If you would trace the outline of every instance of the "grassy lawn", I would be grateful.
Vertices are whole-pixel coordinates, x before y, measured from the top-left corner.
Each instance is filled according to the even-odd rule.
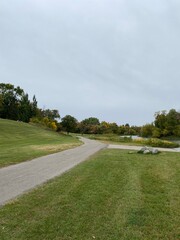
[[[175,240],[180,238],[180,230],[179,226],[180,218],[180,194],[179,190],[180,180],[179,168],[180,169],[179,153],[162,153],[158,155],[143,155],[135,153],[130,154],[125,150],[108,150],[106,149],[93,156],[92,158],[79,165],[70,171],[25,195],[1,208],[0,209],[0,239],[4,240],[15,239],[22,240],[26,239],[37,240],[90,240],[94,239],[103,240],[155,240],[159,239],[166,240]]]
[[[64,150],[77,146],[81,144],[79,140],[70,136],[65,135],[61,135],[55,132],[50,130],[46,130],[29,124],[8,120],[0,119],[0,167],[6,166],[12,164],[17,163],[37,157]]]

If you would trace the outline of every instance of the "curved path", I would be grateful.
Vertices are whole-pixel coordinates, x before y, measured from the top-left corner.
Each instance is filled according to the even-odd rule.
[[[80,139],[84,142],[84,144],[76,148],[57,153],[42,157],[29,161],[14,165],[6,167],[0,169],[0,205],[2,205],[21,194],[45,182],[50,179],[60,175],[86,159],[98,151],[106,147],[106,145],[97,141],[90,140],[83,138]]]

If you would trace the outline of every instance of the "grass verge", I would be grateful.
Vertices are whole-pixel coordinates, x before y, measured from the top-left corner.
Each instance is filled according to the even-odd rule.
[[[130,154],[125,150],[108,150],[106,149],[97,154],[90,159],[61,176],[50,181],[46,184],[10,203],[0,209],[0,238],[4,240],[14,239],[49,240],[90,240],[94,239],[103,240],[140,240],[179,239],[180,234],[179,230],[180,212],[179,206],[180,195],[179,191],[180,177],[179,171],[180,167],[179,157],[179,153],[162,153],[158,155],[140,155],[136,153]]]
[[[33,158],[49,154],[75,147],[82,143],[76,138],[71,136],[59,134],[51,130],[46,130],[36,126],[31,125],[26,123],[13,121],[9,120],[0,119],[0,167],[9,166],[7,165],[18,163],[24,161],[33,159]]]

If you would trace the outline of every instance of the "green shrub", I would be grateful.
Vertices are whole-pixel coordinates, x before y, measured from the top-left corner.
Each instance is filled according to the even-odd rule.
[[[57,130],[57,126],[56,122],[52,120],[47,117],[41,118],[40,119],[36,117],[30,119],[30,123],[39,124],[39,125],[47,127],[52,129],[56,131]]]
[[[149,145],[153,147],[159,147],[170,148],[174,148],[179,147],[179,144],[177,143],[172,142],[164,140],[162,140],[154,138],[151,138],[147,140],[148,145]]]
[[[121,136],[113,134],[99,134],[95,135],[89,135],[88,137],[91,139],[98,140],[107,141],[127,143],[132,142],[132,137],[126,136]]]
[[[179,147],[179,144],[177,143],[164,140],[162,140],[155,138],[143,139],[144,138],[140,139],[134,140],[132,141],[136,143],[141,143],[141,144],[153,147],[171,148],[175,148]]]

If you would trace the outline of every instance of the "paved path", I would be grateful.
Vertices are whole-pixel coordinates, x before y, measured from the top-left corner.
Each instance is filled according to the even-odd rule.
[[[2,205],[21,194],[47,181],[48,180],[65,172],[86,159],[98,151],[106,147],[106,145],[97,141],[90,140],[83,138],[80,139],[84,142],[84,144],[76,148],[68,150],[58,153],[42,157],[29,161],[7,167],[1,168],[0,171],[0,205]]]
[[[118,149],[124,149],[131,150],[135,150],[139,151],[143,146],[135,146],[121,145],[117,145],[109,144],[107,148]],[[162,148],[152,147],[154,148],[159,150],[159,151],[174,152],[180,152],[180,148],[170,149],[166,148]]]

